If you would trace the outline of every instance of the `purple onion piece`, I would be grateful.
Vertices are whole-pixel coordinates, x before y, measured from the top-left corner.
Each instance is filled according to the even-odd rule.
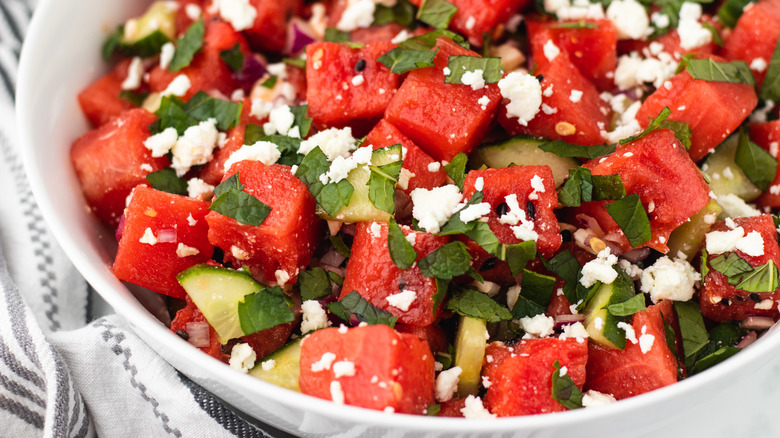
[[[284,53],[290,55],[296,55],[305,49],[306,46],[316,41],[316,39],[313,35],[314,33],[309,24],[301,19],[293,18],[288,24],[287,40],[285,46]]]
[[[770,328],[774,325],[774,321],[771,317],[761,316],[749,316],[740,322],[740,327],[750,330],[765,330]]]
[[[750,331],[748,334],[743,337],[741,341],[737,344],[736,345],[737,348],[744,348],[748,346],[757,340],[757,333],[754,331]]]
[[[251,89],[257,81],[267,73],[266,64],[267,63],[261,55],[253,54],[245,58],[244,67],[241,72],[236,73],[236,78],[246,90]]]
[[[121,216],[120,220],[115,233],[115,237],[117,241],[120,241],[122,237],[124,231],[126,220],[126,215],[123,213]]]
[[[210,343],[210,339],[209,326],[207,322],[203,321],[201,322],[190,322],[185,325],[186,331],[189,337],[188,342],[192,345],[199,348],[208,347]]]
[[[636,248],[622,254],[623,258],[627,260],[632,263],[636,263],[644,259],[649,256],[651,252],[650,248],[645,247],[643,248]]]
[[[555,321],[554,328],[556,330],[563,330],[564,327],[573,324],[577,322],[581,322],[585,320],[585,314],[575,314],[573,315],[559,315],[555,317]]]

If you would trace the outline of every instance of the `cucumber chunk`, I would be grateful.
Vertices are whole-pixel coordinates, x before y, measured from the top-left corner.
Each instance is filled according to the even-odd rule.
[[[200,264],[187,269],[177,276],[179,282],[206,319],[216,331],[220,341],[223,345],[232,339],[244,336],[238,317],[238,304],[245,296],[262,290],[263,286],[245,272],[222,268],[204,264]]]
[[[630,320],[630,317],[617,318],[607,311],[608,305],[624,302],[636,295],[634,284],[630,277],[622,269],[614,268],[618,273],[617,278],[610,284],[602,284],[584,310],[585,320],[585,327],[592,341],[606,348],[623,349],[626,341],[624,330],[618,328],[616,324]]]
[[[504,141],[483,146],[477,149],[477,153],[473,155],[476,161],[472,162],[472,167],[477,168],[483,164],[493,168],[505,168],[513,164],[518,165],[547,165],[552,169],[556,187],[560,186],[568,176],[568,170],[578,167],[577,161],[571,158],[564,158],[550,152],[543,151],[538,147],[547,141],[546,140],[528,136],[518,136]]]
[[[465,316],[461,316],[455,343],[455,356],[453,365],[462,369],[458,386],[458,397],[465,397],[469,395],[475,395],[478,393],[481,381],[480,377],[487,344],[487,324],[485,320]]]
[[[143,15],[137,18],[129,20],[125,23],[125,29],[121,44],[129,46],[137,43],[159,31],[169,40],[174,40],[176,36],[176,9],[171,6],[170,2],[166,1],[155,1],[147,10]]]
[[[670,248],[669,255],[674,258],[683,255],[690,262],[699,252],[706,235],[709,231],[712,225],[723,210],[714,199],[710,199],[707,205],[700,211],[690,218],[690,221],[683,224],[673,231],[669,239],[668,247]]]
[[[298,338],[267,356],[248,372],[252,376],[265,381],[290,390],[301,392],[299,384],[300,370],[301,342],[302,338]],[[274,360],[276,365],[271,369],[267,370],[262,367],[262,362]]]
[[[732,194],[736,195],[746,201],[752,201],[762,194],[761,190],[754,185],[746,176],[741,169],[735,162],[735,155],[738,144],[738,136],[733,135],[720,144],[710,156],[706,160],[702,167],[702,171],[708,180],[712,191],[718,196]]]

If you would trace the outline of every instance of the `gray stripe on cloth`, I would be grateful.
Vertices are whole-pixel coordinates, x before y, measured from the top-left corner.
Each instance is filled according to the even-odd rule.
[[[57,437],[61,437],[67,436],[68,423],[68,415],[70,410],[69,393],[76,390],[71,387],[73,383],[67,371],[64,363],[61,357],[55,349],[48,343],[49,350],[52,356],[55,367],[56,388],[54,421],[53,428],[53,436]]]
[[[146,385],[137,380],[138,371],[136,366],[131,363],[132,352],[129,347],[125,347],[120,344],[125,340],[125,336],[122,332],[114,333],[116,327],[108,323],[103,318],[92,323],[92,327],[101,329],[101,336],[106,343],[113,343],[112,350],[117,356],[124,356],[123,366],[130,374],[130,382],[133,387],[137,388],[142,398],[150,404],[155,417],[161,420],[163,430],[167,433],[176,437],[182,437],[182,433],[176,428],[171,428],[169,424],[170,420],[169,416],[159,410],[159,402],[154,398],[148,395]]]
[[[0,256],[0,288],[5,291],[4,295],[6,299],[6,307],[9,315],[12,331],[16,340],[30,361],[40,369],[42,369],[41,363],[35,348],[35,344],[30,334],[25,317],[27,313],[25,306],[21,299],[20,294],[15,284],[9,276],[5,259]]]
[[[11,380],[6,376],[0,373],[0,385],[6,388],[7,391],[17,396],[22,397],[39,406],[45,409],[45,401],[37,395],[33,393],[22,385],[17,382]]]
[[[0,409],[4,410],[10,413],[38,429],[43,429],[44,423],[44,418],[39,414],[30,410],[19,403],[15,401],[5,397],[0,393]]]
[[[32,383],[42,390],[45,390],[46,384],[42,377],[34,370],[29,369],[23,366],[14,355],[6,344],[0,335],[0,357],[13,372],[22,378]]]

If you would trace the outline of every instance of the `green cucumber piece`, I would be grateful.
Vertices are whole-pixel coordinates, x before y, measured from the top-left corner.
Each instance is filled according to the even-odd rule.
[[[170,41],[175,39],[176,35],[176,10],[170,6],[170,2],[164,1],[155,1],[147,10],[143,15],[137,18],[129,20],[125,25],[125,31],[120,43],[126,46],[132,46],[153,35],[158,31]]]
[[[710,199],[707,205],[700,211],[690,218],[690,221],[683,224],[673,231],[669,239],[668,247],[670,248],[669,255],[675,259],[680,253],[690,262],[699,252],[706,235],[709,231],[712,225],[723,210],[714,199]]]
[[[547,165],[552,169],[556,187],[560,186],[569,175],[568,170],[578,167],[577,161],[571,158],[564,158],[550,152],[543,151],[538,147],[548,141],[543,139],[527,136],[517,136],[508,140],[479,147],[474,155],[476,161],[471,163],[473,168],[479,168],[483,164],[493,168],[504,168],[513,165]]]
[[[281,387],[292,390],[297,392],[301,392],[299,384],[301,347],[302,337],[287,344],[259,361],[255,367],[249,371],[249,375]],[[263,369],[262,362],[274,360],[276,365],[271,369],[267,370]]]
[[[369,188],[368,184],[371,172],[368,166],[364,165],[351,170],[346,179],[352,184],[354,191],[349,204],[341,209],[333,218],[324,212],[319,212],[319,216],[327,220],[349,223],[360,222],[388,222],[390,217],[388,213],[375,207],[369,196]],[[401,144],[374,150],[372,154],[371,165],[376,166],[382,166],[402,159],[402,147]]]
[[[608,305],[624,302],[636,295],[634,284],[630,277],[622,269],[614,268],[618,273],[618,277],[610,284],[603,284],[598,288],[593,297],[589,302],[584,311],[585,319],[585,327],[591,340],[604,347],[614,349],[624,349],[626,341],[624,330],[618,328],[617,323],[630,321],[631,317],[616,317],[607,311]],[[596,320],[600,318],[602,322],[601,326],[597,327]]]
[[[458,386],[458,397],[464,397],[477,394],[481,383],[480,377],[487,344],[487,340],[485,335],[487,331],[487,322],[483,319],[479,319],[466,316],[461,316],[454,347],[455,351],[455,356],[453,366],[457,366],[462,369]]]
[[[735,155],[738,144],[738,136],[733,135],[720,144],[706,160],[702,167],[702,171],[708,180],[711,190],[718,196],[733,194],[738,196],[747,202],[754,200],[763,193],[747,177],[735,161]]]
[[[238,338],[244,335],[240,325],[238,314],[238,304],[245,296],[262,290],[263,286],[252,278],[248,273],[204,264],[200,264],[187,269],[176,277],[179,282],[206,319],[215,330],[221,343],[225,344],[231,339]]]

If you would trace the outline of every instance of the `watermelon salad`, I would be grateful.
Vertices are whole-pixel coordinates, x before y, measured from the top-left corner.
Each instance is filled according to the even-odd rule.
[[[112,70],[79,93],[78,102],[93,128],[74,142],[70,154],[88,206],[117,235],[118,249],[112,270],[119,279],[165,295],[173,333],[235,369],[294,391],[339,403],[387,412],[469,418],[528,415],[600,406],[660,388],[700,373],[745,349],[780,318],[778,223],[780,122],[775,102],[780,102],[780,0],[665,1],[511,0],[179,0],[153,2],[143,14],[125,21],[106,40],[102,53]]]

